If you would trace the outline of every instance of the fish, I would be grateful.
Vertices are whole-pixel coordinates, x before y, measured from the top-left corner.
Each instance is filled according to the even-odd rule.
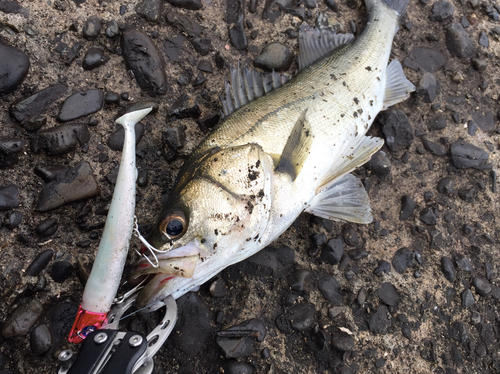
[[[304,212],[328,219],[366,224],[372,221],[369,197],[360,180],[350,173],[370,159],[383,145],[383,139],[365,135],[379,112],[407,99],[416,88],[406,77],[398,60],[389,61],[393,39],[409,0],[364,0],[369,15],[366,27],[356,39],[350,34],[337,34],[327,29],[300,27],[298,73],[291,80],[274,73],[263,74],[243,68],[231,69],[231,84],[226,83],[226,98],[223,102],[225,117],[219,125],[193,152],[180,170],[169,198],[148,238],[150,254],[135,265],[129,277],[130,281],[152,277],[137,297],[136,306],[153,310],[161,306],[159,301],[169,295],[177,298],[207,281],[226,267],[248,258],[273,242]]]

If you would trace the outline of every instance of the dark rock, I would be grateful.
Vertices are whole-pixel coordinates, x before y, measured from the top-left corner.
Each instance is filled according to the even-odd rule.
[[[44,149],[48,155],[53,156],[65,154],[75,149],[78,144],[82,145],[86,143],[90,140],[90,134],[87,125],[79,123],[74,123],[70,124],[65,124],[53,127],[39,132],[31,141],[31,146],[32,150],[35,154]]]
[[[289,69],[294,59],[294,53],[285,45],[281,43],[277,42],[273,42],[266,45],[260,54],[255,57],[254,62],[255,66],[269,71],[273,70],[278,71],[285,71]]]
[[[463,188],[458,191],[458,196],[463,200],[467,202],[472,203],[475,201],[476,193],[476,189],[474,188]]]
[[[196,121],[202,131],[206,132],[213,128],[216,124],[217,125],[220,119],[220,115],[218,114],[209,114],[209,115],[202,118],[197,121]]]
[[[50,275],[53,280],[59,283],[62,283],[72,275],[74,269],[73,267],[69,262],[65,261],[58,261],[53,264],[51,269],[50,271]]]
[[[46,124],[47,120],[47,117],[43,115],[34,115],[36,116],[29,117],[22,125],[26,131],[31,133],[37,131]]]
[[[170,60],[174,62],[179,61],[179,57],[182,50],[182,46],[184,42],[186,39],[186,37],[182,35],[178,35],[180,36],[170,37],[172,38],[166,38],[166,39],[163,45],[163,49],[165,53]],[[193,45],[194,47],[194,44],[192,40]]]
[[[325,0],[325,4],[334,12],[338,12],[339,10],[339,8],[335,1],[336,0]]]
[[[64,172],[59,174],[54,181],[49,182],[45,187],[40,194],[38,202],[35,210],[39,212],[46,212],[57,208],[68,203],[95,196],[99,194],[99,187],[92,173],[92,170],[87,161],[81,161],[71,168]]]
[[[299,303],[291,307],[287,314],[287,318],[289,321],[292,328],[297,331],[304,331],[312,327],[314,323],[315,319],[315,315],[316,311],[313,305],[309,303]]]
[[[143,0],[136,5],[135,10],[142,17],[148,22],[154,23],[158,23],[160,19],[162,10],[162,0]]]
[[[58,118],[59,121],[66,122],[77,119],[96,112],[102,108],[104,96],[103,91],[97,89],[92,90],[82,91],[74,94],[67,98],[61,108]]]
[[[443,54],[439,51],[433,49],[422,47],[413,48],[410,54],[410,57],[422,71],[427,72],[434,73],[446,64],[446,61]]]
[[[202,8],[202,1],[200,0],[167,0],[170,4],[177,7],[186,9],[191,10],[198,10]]]
[[[19,207],[19,201],[17,197],[19,191],[17,186],[11,184],[5,187],[0,187],[0,211],[6,211],[15,208]]]
[[[114,20],[109,20],[107,23],[106,27],[105,32],[106,37],[110,38],[114,38],[118,36],[120,33],[119,27],[118,23]]]
[[[425,223],[429,225],[435,225],[437,222],[437,216],[433,209],[431,208],[426,208],[422,210],[420,214],[420,220]]]
[[[494,114],[490,111],[485,113],[482,113],[478,111],[471,111],[470,113],[474,121],[475,121],[482,131],[486,132],[490,132],[494,131],[496,127],[495,124]]]
[[[471,290],[470,289],[466,289],[462,294],[462,307],[469,309],[474,305],[475,301]]]
[[[472,65],[476,71],[481,71],[485,70],[488,64],[486,60],[478,58],[471,58]]]
[[[239,325],[231,327],[221,332],[217,340],[217,344],[224,350],[226,357],[231,358],[246,357],[253,353],[254,353],[253,342],[254,338],[260,342],[265,338],[267,332],[264,323],[259,319],[255,318],[250,320],[246,321]],[[236,333],[241,332],[243,336],[239,337],[225,337],[229,332]],[[247,335],[249,331],[256,333],[258,336],[255,338]]]
[[[124,127],[120,126],[108,139],[107,143],[110,148],[116,151],[122,151],[124,143],[125,135]],[[135,125],[135,129],[136,145],[140,142],[144,133],[144,125],[140,122]]]
[[[456,259],[456,261],[455,261],[458,267],[463,271],[467,271],[469,272],[473,270],[473,268],[471,262],[469,258],[464,257],[462,258]]]
[[[391,325],[391,322],[389,312],[385,305],[381,304],[378,308],[376,312],[372,314],[368,322],[369,324],[370,331],[375,334],[384,334]]]
[[[441,130],[445,128],[447,124],[445,118],[441,116],[436,116],[438,117],[433,118],[427,125],[430,130]]]
[[[70,331],[76,316],[78,310],[78,306],[79,305],[65,302],[59,304],[47,313],[49,318],[50,322],[49,326],[53,337],[55,341],[62,340],[66,340]]]
[[[30,65],[29,59],[27,55],[19,49],[9,45],[0,40],[0,56],[2,56],[0,63],[0,96],[14,91],[23,81],[28,73]]]
[[[482,296],[487,296],[491,293],[492,289],[492,287],[488,280],[484,278],[480,277],[475,277],[472,282],[474,287],[475,287],[476,293]]]
[[[326,262],[333,265],[339,263],[341,259],[344,252],[343,243],[341,238],[335,238],[329,240],[327,244],[323,248],[321,254],[321,259]]]
[[[489,156],[489,154],[483,150],[471,144],[461,140],[459,140],[453,144],[450,149],[453,163],[456,168],[461,169],[474,168],[480,170],[488,170],[492,168],[492,165],[487,163]]]
[[[123,55],[128,69],[132,70],[135,78],[140,88],[150,96],[165,95],[167,91],[167,79],[165,71],[165,63],[163,58],[153,41],[149,36],[142,32],[137,30],[130,30],[123,33],[122,38],[122,45]]]
[[[168,149],[165,150],[168,161],[176,157],[178,149],[182,148],[186,139],[185,130],[186,132],[186,125],[180,125],[172,128],[168,128],[162,132],[162,139],[163,143],[167,145]]]
[[[66,55],[66,65],[71,65],[76,59],[77,58],[82,47],[80,43],[76,43],[72,45],[72,46],[69,50]]]
[[[20,14],[24,16],[25,18],[29,18],[29,11],[25,8],[13,1],[7,0],[0,0],[0,11],[9,14]]]
[[[433,6],[432,15],[428,18],[432,21],[434,21],[441,22],[450,18],[452,18],[454,11],[454,7],[451,3],[441,0],[434,3]]]
[[[45,182],[49,182],[55,180],[59,174],[65,172],[70,169],[69,168],[63,165],[59,164],[54,164],[56,165],[38,165],[35,169],[35,174],[41,177]]]
[[[405,270],[411,267],[413,262],[414,254],[408,248],[404,247],[396,251],[392,260],[392,265],[397,272],[401,274],[402,274],[406,271]]]
[[[311,237],[311,241],[312,240],[314,246],[319,247],[324,245],[327,241],[326,235],[322,234],[316,234]]]
[[[119,104],[120,100],[120,98],[119,94],[116,93],[111,91],[107,91],[104,96],[104,100],[106,104]]]
[[[101,19],[97,16],[92,16],[88,18],[83,27],[82,33],[84,38],[90,40],[96,39],[99,35],[101,31],[102,26]]]
[[[16,211],[12,211],[12,212],[4,217],[4,222],[6,227],[12,230],[12,229],[16,228],[21,224],[23,216],[22,212]]]
[[[483,31],[481,31],[479,35],[479,44],[484,47],[487,48],[489,47],[489,42],[487,34]]]
[[[57,219],[55,218],[47,218],[38,224],[36,228],[36,232],[41,236],[43,237],[47,237],[52,235],[57,231],[58,227]]]
[[[233,46],[234,47],[239,50],[244,50],[247,48],[248,44],[247,38],[245,32],[244,27],[242,22],[239,22],[233,25],[229,30],[229,35],[230,41]]]
[[[174,11],[169,11],[165,16],[167,23],[179,30],[180,32],[189,36],[190,37],[199,37],[202,31],[202,27],[190,18],[178,12]]]
[[[27,334],[29,330],[36,322],[43,312],[43,306],[37,299],[33,299],[17,308],[2,326],[2,336],[7,339],[25,335]]]
[[[84,59],[82,65],[85,70],[91,70],[96,68],[102,65],[108,61],[109,59],[104,55],[104,51],[102,48],[90,47],[84,57]]]
[[[18,155],[23,149],[25,145],[25,141],[21,139],[9,138],[0,138],[0,169],[7,169],[11,168],[18,163],[19,159]]]
[[[235,360],[231,360],[224,364],[224,373],[231,374],[252,374],[256,371],[255,370],[252,365],[246,362],[239,362]]]
[[[359,240],[356,231],[352,225],[348,224],[343,227],[342,234],[342,236],[345,242],[348,246],[357,247],[359,244]]]
[[[197,66],[198,69],[205,72],[211,73],[214,71],[210,62],[206,60],[200,60]]]
[[[382,276],[385,272],[386,273],[390,272],[391,268],[391,264],[388,262],[384,260],[379,260],[379,264],[375,270],[374,269],[374,273],[378,276]]]
[[[426,150],[433,155],[438,156],[443,156],[447,154],[447,152],[445,148],[438,144],[429,140],[425,137],[422,137],[422,142]]]
[[[119,9],[119,13],[120,15],[124,15],[127,11],[127,6],[125,5],[121,5]]]
[[[417,89],[417,94],[422,98],[423,102],[428,103],[432,103],[435,99],[437,95],[438,91],[437,84],[436,80],[433,74],[427,71],[422,77],[419,82]]]
[[[441,265],[442,271],[445,277],[449,282],[453,283],[455,279],[455,272],[452,260],[451,259],[447,257],[443,257],[441,260]]]
[[[45,323],[36,327],[33,331],[30,336],[30,344],[31,352],[35,355],[41,355],[47,352],[50,348],[52,344],[52,336],[49,329]]]
[[[53,255],[53,250],[49,249],[48,249],[41,252],[35,257],[26,270],[26,275],[31,276],[37,276],[44,270],[51,260]]]
[[[66,86],[55,84],[57,85],[50,86],[26,98],[22,98],[11,105],[9,110],[10,114],[17,122],[21,123],[27,120],[28,118],[33,117],[46,112],[52,104],[68,91]]]
[[[172,106],[168,114],[168,119],[171,121],[175,119],[180,119],[189,118],[198,119],[201,113],[200,107],[196,104],[196,99],[191,98],[184,92],[179,98]]]
[[[379,150],[372,156],[370,160],[366,165],[374,174],[381,175],[386,175],[390,173],[391,169],[391,163],[389,158],[385,152],[381,150]]]
[[[343,297],[340,291],[340,285],[334,277],[330,275],[325,275],[318,280],[318,288],[324,298],[333,304],[337,306],[341,306],[343,301]]]
[[[392,152],[396,152],[411,145],[414,137],[413,130],[405,113],[399,110],[388,110],[390,111],[383,112],[376,117],[382,127],[382,131],[385,137],[386,143]]]
[[[468,334],[467,330],[465,326],[462,322],[455,322],[451,325],[450,330],[450,334],[451,338],[461,343],[463,343],[467,342],[468,338]]]
[[[306,287],[305,286],[306,283],[310,283],[311,279],[312,279],[311,272],[307,270],[297,270],[292,274],[292,278],[290,284],[290,288],[295,291],[299,292],[303,292]]]
[[[402,222],[406,220],[412,216],[416,205],[416,203],[411,197],[407,195],[403,195],[401,201],[401,207],[400,216],[399,218]]]
[[[351,259],[354,260],[358,260],[368,256],[369,255],[368,252],[365,251],[361,249],[352,249],[354,250],[350,250],[348,254]]]
[[[352,336],[345,333],[336,333],[332,335],[332,339],[331,341],[334,348],[342,352],[346,352],[352,350],[352,349],[354,345],[354,339]]]
[[[448,177],[441,179],[438,183],[437,188],[440,193],[448,195],[451,195],[454,191],[455,182],[453,178],[449,177]]]
[[[472,57],[475,48],[473,42],[461,24],[456,23],[452,23],[446,30],[445,37],[446,35],[446,44],[449,51],[452,55],[461,58],[468,58]]]
[[[382,302],[388,306],[392,306],[396,305],[399,301],[400,297],[396,289],[391,283],[385,282],[378,291],[378,295]]]

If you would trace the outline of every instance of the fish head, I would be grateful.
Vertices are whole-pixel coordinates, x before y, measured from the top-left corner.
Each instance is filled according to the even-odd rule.
[[[163,211],[148,238],[149,243],[160,252],[157,256],[159,267],[153,267],[147,259],[140,260],[133,269],[131,276],[137,278],[147,273],[156,275],[143,290],[136,303],[140,308],[173,294],[179,296],[209,279],[227,266],[248,257],[247,253],[259,245],[259,240],[267,227],[272,200],[272,190],[273,160],[258,145],[249,144],[211,152],[182,170],[180,175]]]

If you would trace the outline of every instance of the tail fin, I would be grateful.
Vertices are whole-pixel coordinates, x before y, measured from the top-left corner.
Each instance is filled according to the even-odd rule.
[[[409,4],[409,0],[383,0],[383,1],[388,7],[392,9],[398,14],[399,18],[403,17],[406,11],[407,5]]]

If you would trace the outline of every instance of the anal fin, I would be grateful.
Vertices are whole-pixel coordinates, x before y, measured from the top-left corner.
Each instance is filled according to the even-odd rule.
[[[369,197],[360,180],[351,174],[346,174],[329,185],[328,188],[318,193],[313,199],[306,211],[307,212],[326,219],[338,221],[346,221],[365,224],[372,222],[373,218],[369,202]]]
[[[399,61],[393,60],[388,66],[386,70],[386,84],[384,102],[383,111],[389,107],[405,100],[408,98],[411,92],[415,91],[415,86],[407,79],[405,75],[402,67]]]
[[[313,138],[310,125],[306,118],[307,109],[302,112],[295,124],[284,148],[279,162],[276,168],[276,172],[283,172],[289,174],[293,182],[296,179],[302,169],[304,163],[310,153]]]

